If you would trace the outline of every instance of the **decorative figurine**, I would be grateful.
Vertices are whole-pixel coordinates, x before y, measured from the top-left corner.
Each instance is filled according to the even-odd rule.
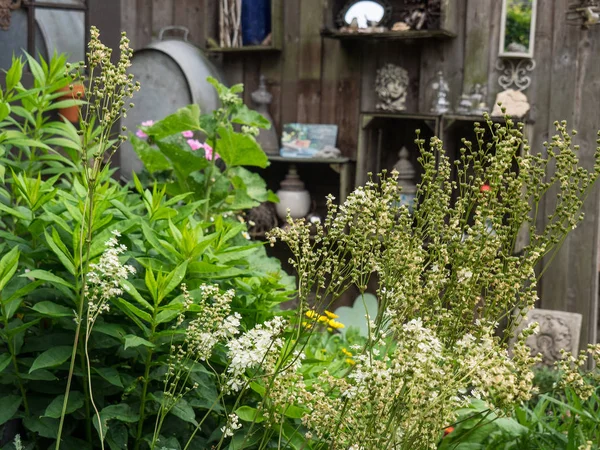
[[[459,103],[459,104],[456,108],[456,113],[459,114],[468,114],[472,111],[473,107],[472,101],[470,96],[467,94],[462,93]]]
[[[389,111],[402,111],[406,109],[405,102],[406,104],[407,90],[409,82],[408,72],[402,67],[392,64],[387,64],[377,71],[376,82],[376,92],[380,101],[376,106],[378,110]]]
[[[477,83],[473,89],[473,93],[471,94],[472,106],[471,114],[480,115],[489,110],[485,102],[485,98],[487,91],[486,87],[482,86],[481,84]]]
[[[270,129],[260,129],[260,133],[256,139],[266,153],[270,155],[279,155],[279,143],[276,131],[274,126],[272,117],[270,116],[268,108],[272,100],[272,94],[267,91],[265,77],[261,74],[258,89],[251,94],[251,98],[256,105],[256,110],[268,120],[271,124]]]
[[[287,176],[281,183],[280,189],[276,193],[279,198],[280,202],[276,204],[276,211],[278,216],[285,221],[287,217],[287,211],[290,210],[290,216],[295,219],[303,218],[310,212],[311,200],[309,192],[305,189],[305,185],[300,179],[294,164],[291,164]]]
[[[433,105],[430,111],[437,114],[444,114],[450,111],[450,104],[448,98],[449,92],[449,88],[448,84],[444,79],[442,71],[439,71],[437,75],[437,80],[433,83],[432,87],[436,94],[433,103]]]
[[[412,163],[409,158],[410,154],[406,147],[402,147],[398,154],[399,158],[398,162],[394,165],[394,169],[398,172],[398,183],[401,188],[400,197],[400,205],[406,206],[412,213],[412,210],[414,203],[417,187],[414,181],[416,171]]]

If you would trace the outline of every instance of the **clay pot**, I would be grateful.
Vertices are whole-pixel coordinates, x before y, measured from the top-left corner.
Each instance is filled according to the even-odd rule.
[[[71,90],[69,86],[59,89],[66,94],[58,98],[59,101],[73,99],[82,99],[84,95],[85,89],[83,84],[73,84]],[[62,108],[58,109],[59,114],[65,117],[68,121],[73,123],[78,122],[79,118],[79,114],[80,106],[75,105],[70,107]]]

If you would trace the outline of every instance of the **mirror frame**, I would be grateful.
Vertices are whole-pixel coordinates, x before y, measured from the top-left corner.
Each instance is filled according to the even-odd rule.
[[[506,51],[504,47],[506,24],[507,2],[510,0],[502,0],[502,6],[501,21],[500,34],[499,51],[498,56],[505,58],[527,58],[532,59],[534,55],[535,39],[535,33],[537,10],[537,0],[532,0],[532,14],[530,26],[529,41],[530,43],[528,52],[514,52]]]
[[[379,26],[385,26],[391,17],[392,9],[391,5],[388,0],[348,0],[344,6],[340,11],[337,16],[336,24],[340,28],[349,25],[345,22],[344,18],[349,9],[355,4],[364,1],[368,1],[380,4],[384,8],[384,13],[382,18],[379,23]]]

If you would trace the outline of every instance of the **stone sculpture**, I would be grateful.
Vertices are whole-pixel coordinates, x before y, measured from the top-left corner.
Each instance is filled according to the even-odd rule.
[[[523,319],[518,328],[519,332],[533,321],[539,323],[539,330],[537,334],[532,335],[527,338],[526,343],[531,349],[533,355],[540,353],[542,357],[541,365],[545,366],[552,367],[557,360],[561,359],[561,350],[565,350],[574,354],[578,353],[582,316],[581,314],[550,310],[536,309],[528,314],[526,318]]]
[[[406,104],[407,90],[409,82],[408,72],[402,67],[392,64],[387,64],[377,71],[376,82],[376,92],[380,101],[376,106],[378,110],[389,111],[402,111],[406,109]]]

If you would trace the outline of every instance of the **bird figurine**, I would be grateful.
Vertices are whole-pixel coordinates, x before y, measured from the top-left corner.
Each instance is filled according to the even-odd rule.
[[[358,30],[359,29],[358,18],[354,16],[349,26],[350,29],[354,31]]]

